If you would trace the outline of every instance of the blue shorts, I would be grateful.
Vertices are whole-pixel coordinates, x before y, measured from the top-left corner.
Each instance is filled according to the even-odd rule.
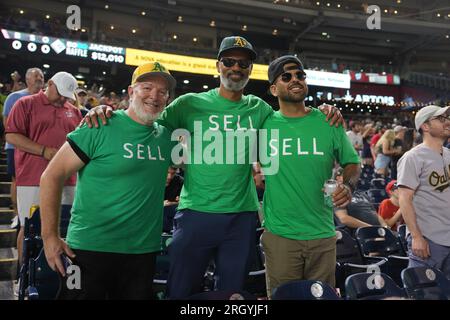
[[[376,158],[375,163],[374,161],[374,166],[376,170],[380,169],[384,169],[388,167],[391,160],[391,157],[383,154],[381,153],[379,153]]]
[[[15,177],[15,170],[14,155],[15,149],[8,149],[6,150],[7,160],[7,172],[11,177]]]

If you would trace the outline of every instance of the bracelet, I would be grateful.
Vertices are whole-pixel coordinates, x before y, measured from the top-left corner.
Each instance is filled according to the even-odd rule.
[[[44,157],[45,152],[46,148],[44,145],[40,155],[42,157]]]

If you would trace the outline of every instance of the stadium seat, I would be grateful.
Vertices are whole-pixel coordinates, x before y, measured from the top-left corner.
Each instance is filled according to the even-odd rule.
[[[24,230],[24,236],[22,252],[22,264],[19,273],[19,289],[18,300],[24,300],[29,283],[29,265],[31,260],[37,257],[41,250],[43,246],[42,240],[40,236],[41,227],[40,218],[39,208],[35,206],[30,209],[30,217],[25,217]]]
[[[340,300],[340,298],[332,287],[320,281],[306,280],[295,280],[282,284],[273,290],[272,296],[272,300]]]
[[[369,181],[364,179],[360,179],[357,186],[357,189],[360,190],[364,191],[369,190],[371,186],[370,187],[370,183]]]
[[[345,287],[346,285],[346,297],[350,300],[379,300],[389,298],[406,298],[407,296],[404,290],[397,285],[392,278],[383,273],[360,273],[349,276],[346,280]]]
[[[53,300],[57,298],[61,288],[61,282],[65,280],[56,272],[51,269],[47,262],[43,248],[37,258],[31,259],[29,269],[29,277],[28,298],[31,300]],[[69,259],[63,255],[61,257],[66,270],[71,263]]]
[[[38,206],[33,206],[30,210],[30,216],[25,218],[24,229],[24,237],[22,253],[22,265],[19,272],[19,300],[25,300],[27,293],[27,289],[30,285],[29,281],[30,277],[30,264],[34,263],[34,259],[38,258],[42,250],[43,244],[41,236],[41,229],[40,210]],[[62,238],[66,237],[71,215],[71,205],[61,205],[60,226],[60,234]],[[41,259],[45,259],[45,255],[42,255]]]
[[[372,189],[384,189],[386,185],[385,179],[381,178],[375,178],[371,180],[371,185]]]
[[[264,297],[267,295],[266,288],[266,283],[265,276],[266,272],[265,267],[265,260],[263,250],[260,244],[260,240],[261,236],[264,231],[263,227],[256,230],[256,237],[255,241],[254,250],[251,252],[249,268],[249,272],[245,281],[244,290],[258,297]]]
[[[161,248],[159,253],[156,257],[155,268],[155,274],[153,280],[154,291],[157,298],[161,300],[165,298],[166,289],[168,274],[169,274],[170,262],[168,252],[168,247],[172,239],[172,235],[164,232],[161,236],[161,242],[160,244]]]
[[[386,269],[386,273],[395,280],[398,285],[402,285],[401,277],[400,275],[401,271],[407,267],[408,263],[408,258],[397,236],[389,229],[376,226],[366,227],[358,228],[355,233],[355,236],[362,254],[364,258],[372,257],[375,256],[387,258]]]
[[[363,165],[361,169],[361,172],[369,172],[373,173],[375,170],[376,169],[372,166],[367,165]]]
[[[373,178],[377,179],[378,178],[385,179],[385,176],[382,174],[381,174],[374,172],[373,174]]]
[[[407,228],[406,224],[401,224],[403,225],[399,225],[397,229],[397,235],[403,248],[406,254],[408,251],[407,241],[406,234]]]
[[[407,293],[410,298],[421,300],[450,300],[450,281],[441,271],[434,268],[423,266],[425,267],[414,267],[403,270],[401,274],[402,280]]]
[[[340,289],[342,296],[345,292],[345,280],[349,275],[362,272],[369,272],[375,268],[385,273],[385,265],[387,261],[387,258],[379,257],[367,257],[363,258],[359,249],[357,241],[346,231],[341,229],[336,229],[336,287]]]

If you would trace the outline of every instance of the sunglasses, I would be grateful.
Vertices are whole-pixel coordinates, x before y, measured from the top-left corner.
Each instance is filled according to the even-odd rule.
[[[295,76],[298,80],[302,81],[306,79],[306,74],[302,71],[298,71],[293,74],[289,72],[282,73],[280,76],[281,81],[287,83],[291,81],[293,76],[295,75]]]
[[[247,69],[252,63],[250,60],[242,59],[225,58],[221,58],[220,62],[222,62],[225,67],[230,68],[234,66],[237,62],[241,69]]]

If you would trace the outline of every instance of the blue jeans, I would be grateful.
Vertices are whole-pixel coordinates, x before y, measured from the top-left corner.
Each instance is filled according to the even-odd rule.
[[[174,220],[174,228],[173,239],[169,247],[170,268],[167,286],[167,294],[169,299],[182,299],[201,292],[203,279],[208,264],[214,257],[216,269],[217,290],[238,291],[243,289],[244,282],[248,272],[248,263],[251,250],[255,245],[257,216],[256,212],[224,213],[206,213],[186,209],[176,213]]]
[[[429,266],[438,269],[444,273],[446,277],[450,279],[450,247],[437,244],[429,239],[425,238],[429,245],[430,251],[430,255],[427,259],[423,259],[414,255],[411,249],[412,243],[412,239],[411,235],[408,235],[407,240],[408,246],[408,250],[409,262],[408,267]]]

